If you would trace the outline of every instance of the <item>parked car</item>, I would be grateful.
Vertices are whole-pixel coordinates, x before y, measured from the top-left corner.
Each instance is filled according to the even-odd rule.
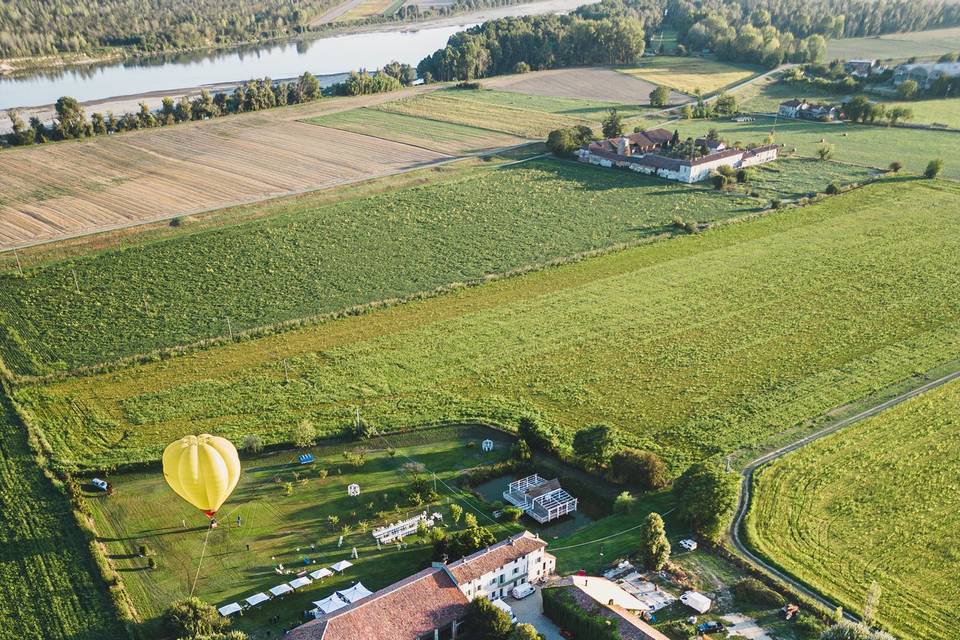
[[[677,544],[683,549],[689,551],[693,551],[697,549],[698,545],[696,541],[692,539],[683,539]]]
[[[527,583],[525,583],[515,587],[511,590],[511,594],[514,598],[519,600],[529,596],[535,592],[535,588],[531,585]]]
[[[723,632],[726,629],[722,623],[715,621],[709,621],[701,624],[697,626],[697,631],[699,634]]]
[[[93,478],[90,483],[95,487],[103,491],[107,491],[109,488],[109,484],[104,480],[97,478]]]

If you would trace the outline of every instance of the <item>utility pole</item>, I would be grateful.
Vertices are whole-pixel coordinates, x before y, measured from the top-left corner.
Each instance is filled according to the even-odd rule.
[[[23,277],[23,272],[22,267],[17,250],[18,249],[14,248],[14,255],[16,260],[18,271],[20,276]]]
[[[81,293],[79,286],[78,278],[75,269],[72,269],[72,273],[75,285],[76,292],[79,294]]]
[[[287,359],[285,358],[282,360],[284,371],[285,384],[289,384],[288,363]]]
[[[230,340],[233,341],[234,339],[232,328],[232,324],[229,316],[227,316],[226,319],[228,325],[228,329]]]

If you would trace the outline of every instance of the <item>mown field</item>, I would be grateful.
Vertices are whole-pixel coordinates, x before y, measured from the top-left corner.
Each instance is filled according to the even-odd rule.
[[[361,0],[361,2],[344,13],[334,20],[337,22],[346,22],[358,20],[378,15],[383,15],[389,7],[395,4],[395,0]]]
[[[703,136],[709,128],[716,128],[722,137],[731,141],[760,142],[773,132],[775,142],[784,144],[786,151],[809,157],[815,157],[821,144],[832,145],[834,160],[883,169],[895,161],[903,162],[905,170],[918,174],[922,173],[930,159],[940,158],[945,161],[943,176],[960,179],[960,162],[954,160],[960,140],[960,134],[945,132],[838,123],[820,123],[758,117],[754,122],[736,123],[729,120],[688,120],[669,123],[665,126],[679,129],[682,136]]]
[[[629,104],[638,103],[645,104],[649,103],[649,95],[657,86],[633,76],[626,76],[608,67],[578,67],[572,68],[555,69],[524,74],[517,74],[487,78],[482,81],[484,87],[524,94],[579,99],[592,102],[599,100],[616,103]],[[685,101],[690,98],[673,91],[669,102],[674,103]]]
[[[426,148],[443,153],[454,154],[476,153],[514,145],[524,142],[523,138],[495,131],[375,109],[361,108],[320,116],[307,121],[313,124],[379,137]]]
[[[874,579],[883,587],[877,619],[898,637],[943,640],[955,637],[953,604],[960,595],[955,568],[960,564],[960,494],[957,490],[957,478],[960,473],[960,383],[955,382],[911,400],[796,451],[761,470],[756,479],[756,492],[747,523],[748,539],[760,552],[823,594],[855,612],[861,613],[867,590]]]
[[[705,95],[729,86],[743,81],[758,73],[758,68],[749,66],[722,62],[708,58],[659,56],[646,59],[636,67],[618,69],[623,73],[655,84],[669,87],[691,95],[699,88]]]
[[[486,89],[471,91],[456,90],[453,95],[457,97],[463,97],[472,101],[498,106],[563,115],[580,119],[586,119],[596,123],[601,122],[611,109],[615,109],[625,118],[641,115],[647,110],[635,103],[592,100],[547,96]]]
[[[286,441],[291,426],[308,417],[324,434],[342,430],[357,406],[376,424],[395,426],[480,416],[510,424],[523,412],[537,411],[567,429],[603,421],[625,430],[631,443],[663,453],[674,471],[693,460],[748,445],[960,354],[960,284],[955,257],[960,249],[960,187],[952,182],[903,179],[874,185],[781,215],[642,247],[317,326],[109,373],[19,389],[16,395],[65,465],[89,466],[155,459],[169,439],[198,427],[238,439],[257,432],[268,442]],[[624,199],[602,190],[600,196],[621,205]]]
[[[126,637],[106,590],[93,563],[86,539],[73,520],[67,500],[42,473],[28,444],[24,427],[18,420],[7,396],[0,389],[0,535],[0,621],[0,638],[7,640],[96,640]]]
[[[910,109],[913,113],[913,118],[907,122],[945,125],[955,129],[960,128],[960,98],[946,98],[942,99],[920,100],[888,103],[888,108],[900,106]]]
[[[380,110],[423,118],[499,131],[530,139],[545,139],[551,130],[580,124],[592,125],[591,119],[506,106],[495,101],[481,101],[473,98],[479,92],[452,90],[411,97],[389,102],[378,106]]]
[[[15,374],[32,375],[84,366],[258,327],[410,294],[645,237],[665,231],[676,215],[715,221],[759,210],[765,203],[735,195],[718,194],[707,187],[688,187],[652,178],[548,159],[538,159],[519,164],[472,163],[460,171],[439,172],[435,181],[423,185],[327,204],[323,194],[272,203],[267,217],[243,224],[207,230],[28,268],[23,279],[13,269],[0,277],[0,355]]]
[[[359,581],[374,591],[414,573],[430,562],[431,549],[411,535],[402,550],[390,543],[378,549],[370,530],[425,511],[442,513],[444,528],[452,532],[464,527],[450,518],[450,504],[457,503],[501,539],[519,529],[521,525],[493,522],[491,506],[454,485],[453,480],[462,470],[509,459],[512,443],[505,435],[478,428],[449,428],[390,438],[396,454],[391,455],[379,438],[362,444],[367,450],[363,466],[355,469],[344,460],[343,451],[353,451],[357,445],[328,445],[311,449],[318,461],[305,467],[297,464],[295,451],[243,458],[244,471],[237,489],[220,511],[218,528],[211,533],[194,594],[220,607],[295,578],[303,569],[314,570],[348,559],[355,564],[352,568],[238,617],[234,625],[258,638],[281,635],[281,630],[300,622],[302,612],[312,608],[311,603]],[[170,491],[158,469],[113,476],[116,494],[88,493],[98,531],[147,627],[154,630],[166,604],[189,595],[206,531],[206,517]],[[410,484],[418,474],[405,467],[410,458],[423,464],[451,487],[438,484],[439,501],[415,507],[409,500]],[[147,558],[139,557],[139,545],[146,545],[158,567],[150,571]],[[480,442],[490,436],[497,442],[493,452],[481,453]],[[348,497],[347,486],[355,482],[361,485],[360,497]],[[289,571],[283,576],[275,572],[280,563]],[[269,624],[272,616],[280,616],[280,623]],[[350,559],[355,546],[359,557]],[[293,485],[287,496],[286,483]]]
[[[883,59],[905,59],[916,56],[937,56],[951,52],[957,52],[960,39],[960,27],[953,28],[905,33],[896,33],[871,37],[835,39],[828,40],[826,59],[878,58]]]
[[[743,192],[754,194],[769,199],[777,198],[787,201],[824,193],[828,185],[833,183],[839,186],[851,184],[861,184],[875,179],[880,173],[876,170],[843,163],[806,158],[785,158],[773,163],[757,167],[753,172],[750,182],[736,187]]]

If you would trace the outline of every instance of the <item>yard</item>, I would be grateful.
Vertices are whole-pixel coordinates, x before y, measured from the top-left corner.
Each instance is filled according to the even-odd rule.
[[[537,411],[566,430],[605,421],[622,429],[629,444],[661,453],[675,474],[694,460],[761,442],[812,417],[953,358],[959,348],[960,295],[954,257],[960,250],[958,186],[952,182],[901,179],[870,186],[806,207],[705,233],[653,244],[341,320],[106,373],[20,388],[15,395],[64,465],[83,466],[157,459],[163,446],[193,424],[235,439],[256,432],[268,443],[287,442],[291,426],[308,417],[323,434],[339,433],[357,405],[374,424],[397,427],[479,416],[511,426],[521,413]],[[625,199],[603,189],[599,195],[622,206]],[[662,189],[689,191],[680,185],[661,185]]]
[[[834,160],[870,167],[885,169],[894,161],[902,162],[906,171],[921,174],[931,159],[940,158],[946,162],[942,175],[960,180],[960,164],[954,160],[960,137],[957,133],[844,123],[822,123],[780,118],[757,117],[753,122],[737,123],[728,119],[708,120],[685,120],[668,123],[662,126],[679,129],[682,136],[701,137],[711,128],[717,129],[721,136],[732,141],[760,142],[772,134],[775,142],[785,144],[785,151],[808,157],[816,157],[821,144],[830,145]]]
[[[852,612],[861,613],[869,585],[876,580],[883,590],[876,618],[898,637],[943,640],[954,637],[954,603],[960,594],[955,568],[960,561],[957,515],[960,511],[960,496],[955,488],[960,467],[960,383],[954,381],[798,450],[762,469],[757,477],[755,496],[746,526],[750,542],[768,558]]]
[[[219,527],[210,533],[202,565],[197,564],[207,531],[205,516],[177,496],[166,486],[159,469],[110,477],[116,489],[114,496],[88,492],[99,534],[149,630],[168,603],[188,595],[199,566],[195,595],[220,607],[295,578],[298,572],[312,571],[347,559],[355,564],[344,573],[323,579],[277,601],[268,602],[236,619],[235,626],[259,638],[302,621],[302,612],[314,607],[310,603],[359,582],[373,591],[418,571],[430,562],[431,547],[410,536],[403,545],[385,544],[379,550],[371,532],[373,528],[427,511],[443,514],[443,528],[453,531],[463,527],[452,521],[449,504],[458,503],[500,539],[522,528],[522,524],[492,524],[491,504],[483,503],[455,485],[454,478],[466,468],[491,464],[509,458],[512,440],[503,435],[484,428],[463,427],[435,430],[388,438],[394,453],[379,439],[348,445],[329,445],[312,448],[317,462],[301,466],[294,451],[244,457],[242,481],[218,515]],[[419,475],[432,489],[435,471],[440,502],[418,506],[410,501],[410,484]],[[343,451],[367,450],[362,468],[354,468],[343,456]],[[481,452],[480,443],[484,438],[496,438],[494,452]],[[360,483],[361,495],[355,498],[347,496],[347,484]],[[148,559],[138,554],[143,544],[158,566],[148,569]],[[426,471],[413,470],[410,460],[425,465]],[[284,576],[275,571],[280,564],[287,570]],[[279,615],[280,623],[269,624],[268,619]],[[350,558],[355,546],[359,558]]]
[[[644,59],[642,63],[635,67],[619,69],[622,73],[656,84],[669,87],[691,95],[698,89],[707,95],[743,81],[757,74],[759,69],[751,66],[722,62],[708,58],[657,56]]]

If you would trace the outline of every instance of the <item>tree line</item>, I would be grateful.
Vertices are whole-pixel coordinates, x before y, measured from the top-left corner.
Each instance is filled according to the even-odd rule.
[[[174,125],[178,123],[310,102],[320,99],[323,94],[348,96],[373,94],[397,90],[415,80],[415,73],[412,67],[394,62],[371,74],[364,70],[350,73],[346,79],[323,90],[315,76],[307,71],[293,82],[274,82],[270,78],[252,79],[238,86],[231,92],[219,92],[212,94],[204,88],[193,100],[185,96],[176,101],[169,97],[163,98],[161,108],[154,110],[141,101],[138,111],[122,114],[94,112],[88,118],[82,105],[74,97],[62,96],[55,104],[55,119],[50,126],[34,115],[27,123],[14,108],[6,112],[11,122],[11,132],[0,137],[0,141],[11,146],[22,146],[111,134],[120,132]]]

